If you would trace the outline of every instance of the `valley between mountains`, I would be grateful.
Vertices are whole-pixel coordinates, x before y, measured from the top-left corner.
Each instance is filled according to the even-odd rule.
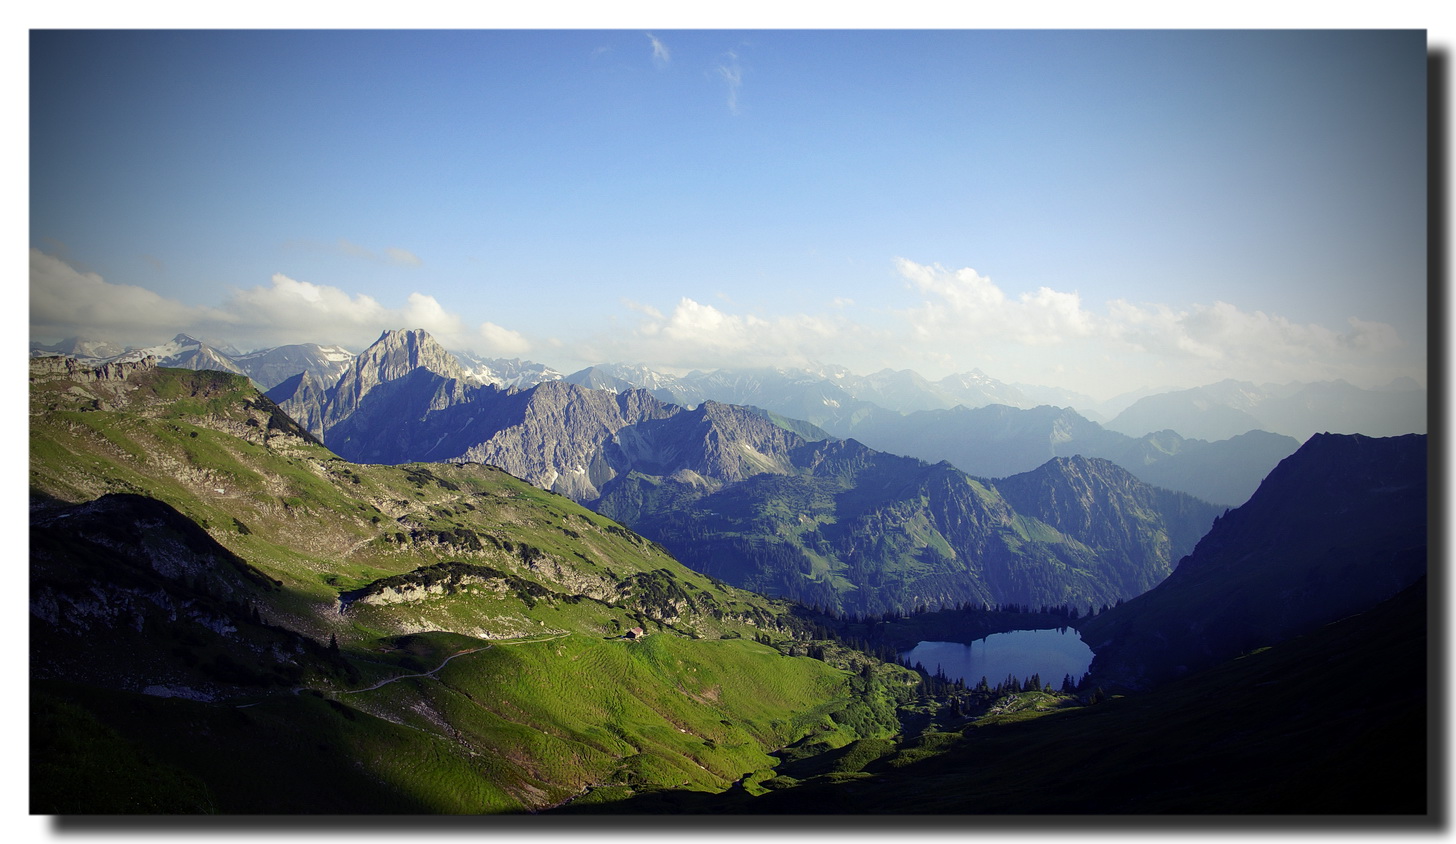
[[[1320,433],[1304,440],[1254,429],[1219,441],[1117,433],[1064,408],[943,407],[891,413],[846,396],[828,416],[788,416],[788,393],[756,406],[607,382],[605,371],[537,381],[526,369],[488,381],[421,331],[391,331],[358,356],[273,354],[266,393],[228,356],[179,368],[148,358],[33,358],[30,391],[31,811],[44,814],[665,813],[1427,813],[1426,437]],[[1087,676],[976,684],[901,665],[896,653],[921,640],[968,641],[992,631],[1075,626],[1097,655]],[[1363,678],[1395,670],[1402,681],[1373,687]]]

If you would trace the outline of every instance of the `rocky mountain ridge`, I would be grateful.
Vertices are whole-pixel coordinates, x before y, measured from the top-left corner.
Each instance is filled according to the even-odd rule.
[[[476,383],[424,332],[389,333],[358,358],[323,401],[325,440],[338,455],[355,462],[393,464],[440,460],[495,465],[523,479],[609,513],[701,563],[744,536],[777,537],[744,557],[750,567],[733,569],[724,579],[787,596],[820,595],[822,605],[856,609],[897,610],[927,602],[1104,603],[1135,594],[1160,580],[1177,560],[1174,542],[1088,544],[1050,521],[1018,512],[989,485],[946,466],[935,467],[835,441],[809,441],[759,411],[708,401],[691,410],[661,402],[644,391],[606,392],[555,380],[527,390],[504,390]],[[700,525],[718,525],[720,545],[687,542],[676,524],[702,507],[714,508],[727,521],[699,518]],[[1114,506],[1115,516],[1132,518],[1157,537],[1169,533],[1160,509],[1141,505],[1136,510]],[[770,575],[781,555],[813,555],[797,575]],[[275,393],[284,409],[310,391],[307,379],[299,378],[292,394]],[[986,558],[1031,573],[1009,576],[983,566]],[[793,502],[805,491],[832,504],[803,507]],[[898,571],[899,587],[871,590],[890,571]],[[923,526],[902,537],[890,526],[907,522]],[[1201,505],[1211,521],[1214,507]]]
[[[1172,387],[1144,389],[1103,401],[1064,389],[1000,382],[975,368],[931,382],[910,370],[886,370],[862,376],[836,365],[814,365],[800,368],[728,369],[673,375],[639,364],[600,364],[566,375],[531,361],[484,358],[466,351],[452,353],[466,376],[481,384],[522,390],[554,379],[618,392],[643,388],[663,402],[691,407],[707,400],[758,407],[821,427],[834,435],[863,437],[867,429],[856,430],[866,420],[883,426],[906,414],[998,405],[1030,411],[1045,405],[1075,409],[1082,417],[1134,438],[1172,429],[1185,438],[1220,442],[1256,429],[1302,439],[1321,431],[1391,435],[1425,431],[1426,391],[1407,377],[1377,389],[1361,389],[1343,382],[1264,384],[1228,381],[1186,390]],[[115,344],[75,337],[50,345],[32,342],[31,355],[69,354],[98,365],[119,355],[156,356],[162,365],[211,368],[248,374],[266,391],[307,367],[325,388],[333,387],[350,353],[336,346],[303,344],[242,354],[179,334],[170,344],[125,352]],[[996,474],[985,466],[961,466],[974,474]]]
[[[872,615],[924,607],[1017,603],[1026,606],[1105,605],[1139,594],[1162,580],[1211,523],[1219,509],[1185,495],[1149,487],[1109,461],[1057,460],[1031,476],[991,480],[970,477],[946,463],[933,464],[877,452],[853,440],[810,442],[792,438],[778,465],[733,483],[696,470],[654,475],[638,469],[621,475],[592,506],[663,544],[690,566],[748,588],[839,611]]]

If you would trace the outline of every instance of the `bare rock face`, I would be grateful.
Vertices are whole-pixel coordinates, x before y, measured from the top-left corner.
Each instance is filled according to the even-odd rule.
[[[649,420],[617,432],[608,454],[613,463],[650,475],[670,475],[680,472],[727,483],[737,482],[759,473],[788,474],[795,471],[788,452],[803,444],[804,440],[749,409],[707,401],[694,410],[655,420]]]
[[[327,397],[326,391],[312,372],[303,371],[276,385],[265,394],[301,426],[321,442],[323,441],[323,412]]]
[[[456,460],[493,464],[534,484],[582,502],[598,498],[601,486],[616,476],[622,469],[607,458],[606,447],[622,429],[650,420],[667,418],[683,411],[679,407],[663,404],[642,389],[618,394],[556,381],[543,383],[500,407],[511,415],[497,418],[500,427],[488,433],[484,426],[476,429],[478,441],[462,450]]]
[[[157,362],[154,357],[149,356],[135,362],[113,362],[95,367],[71,357],[51,357],[33,358],[30,363],[31,379],[38,380],[65,379],[82,383],[107,382],[124,382],[134,373],[155,368]]]
[[[325,433],[338,422],[354,413],[366,395],[381,385],[400,379],[418,370],[426,370],[447,380],[454,380],[464,384],[470,380],[456,358],[448,352],[423,330],[416,329],[405,331],[385,331],[377,341],[357,357],[344,372],[335,386],[324,409],[322,422]]]
[[[362,355],[334,391],[324,415],[327,445],[342,457],[357,462],[394,464],[419,461],[477,462],[496,466],[533,484],[581,502],[595,501],[613,479],[635,470],[657,475],[685,471],[718,482],[735,482],[762,472],[787,473],[793,469],[785,454],[802,441],[754,411],[707,401],[692,411],[661,401],[644,389],[598,390],[561,380],[544,382],[524,391],[476,384],[424,332],[391,332]]]
[[[617,474],[603,459],[604,446],[622,427],[680,412],[680,408],[664,405],[643,390],[616,394],[551,380],[525,391],[482,384],[468,374],[455,358],[422,330],[388,332],[356,359],[329,394],[321,415],[327,445],[339,455],[356,462],[393,464],[418,461],[480,462],[497,466],[532,483],[579,500],[597,498],[599,486]]]
[[[95,408],[106,407],[125,401],[125,397],[137,388],[133,380],[136,375],[154,370],[156,366],[156,358],[149,356],[134,362],[111,362],[97,367],[93,362],[69,357],[50,357],[32,358],[30,362],[30,381],[33,390],[40,385],[47,385],[45,389],[62,388],[74,398]]]

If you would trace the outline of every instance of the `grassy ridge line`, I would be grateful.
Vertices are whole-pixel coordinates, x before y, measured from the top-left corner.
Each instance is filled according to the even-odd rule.
[[[586,794],[585,802],[678,786],[719,791],[746,777],[765,779],[776,760],[768,752],[798,741],[836,747],[870,731],[894,731],[893,720],[845,726],[855,675],[818,660],[787,656],[752,639],[760,634],[780,641],[805,635],[782,605],[692,572],[634,533],[579,506],[488,467],[471,465],[362,466],[348,463],[276,425],[244,379],[185,370],[141,371],[124,385],[33,383],[30,481],[33,505],[45,510],[112,492],[130,492],[167,502],[233,553],[284,586],[260,598],[263,617],[324,642],[334,636],[357,681],[315,671],[321,695],[253,693],[247,705],[160,698],[86,685],[86,676],[40,683],[38,710],[51,713],[57,746],[71,733],[100,733],[117,757],[167,773],[159,781],[200,784],[207,798],[181,811],[361,811],[501,812],[550,806]],[[339,612],[338,593],[461,559],[502,570],[534,587],[525,595],[477,584]],[[58,754],[37,795],[71,794],[71,811],[100,811],[119,786],[78,752]],[[481,650],[447,662],[446,653],[498,643],[509,633],[520,646]],[[843,668],[862,668],[865,657],[829,647]],[[634,625],[650,630],[642,642],[609,640]],[[169,660],[165,641],[137,659]],[[611,688],[590,688],[602,678],[614,678]]]
[[[492,558],[488,551],[452,544],[450,532],[463,530],[528,545],[604,581],[660,567],[669,558],[628,531],[556,495],[538,490],[488,467],[445,465],[393,467],[349,465],[320,448],[277,437],[265,442],[247,442],[209,426],[237,429],[247,424],[220,414],[229,407],[216,397],[204,408],[141,402],[152,418],[139,418],[128,412],[63,412],[49,414],[33,429],[31,455],[32,489],[61,500],[80,501],[113,491],[137,492],[164,500],[203,526],[216,539],[280,579],[315,608],[333,603],[339,591],[412,570],[423,564],[455,558]],[[699,593],[717,585],[682,569],[675,573]],[[172,382],[197,376],[179,372],[180,378],[154,377],[163,393],[181,392]],[[247,399],[246,383],[238,378],[234,407]],[[763,600],[738,592],[733,598],[765,608]],[[520,569],[519,561],[506,553],[502,559]],[[202,419],[190,415],[202,409],[211,414]]]

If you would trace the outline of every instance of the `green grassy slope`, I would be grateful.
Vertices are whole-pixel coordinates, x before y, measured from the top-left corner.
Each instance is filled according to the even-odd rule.
[[[767,779],[777,759],[767,754],[789,745],[830,748],[897,729],[893,717],[864,718],[856,686],[865,670],[881,678],[882,697],[914,680],[907,672],[814,636],[784,605],[690,571],[653,543],[599,515],[492,468],[478,465],[369,466],[347,463],[312,441],[241,378],[218,373],[143,368],[111,380],[41,368],[31,388],[32,603],[33,810],[40,812],[498,812],[621,799],[642,791],[682,787],[710,792]]]
[[[966,726],[927,733],[911,741],[867,740],[849,745],[794,781],[784,776],[766,794],[684,795],[673,804],[678,811],[735,813],[1299,815],[1422,816],[1433,810],[1428,714],[1427,595],[1423,580],[1368,612],[1140,694],[1114,697],[1086,707],[1028,705],[1017,713],[979,718]],[[659,794],[616,805],[623,812],[646,811],[664,804]]]

